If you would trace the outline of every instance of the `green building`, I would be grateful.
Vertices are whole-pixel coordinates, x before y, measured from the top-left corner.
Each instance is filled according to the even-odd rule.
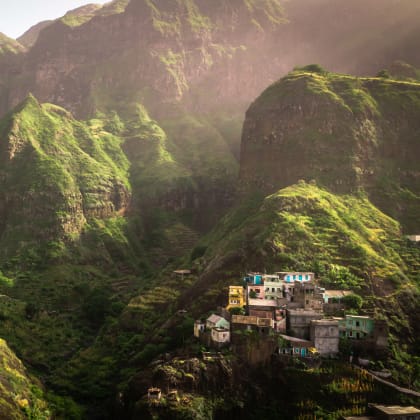
[[[339,331],[340,337],[344,337],[352,339],[363,339],[373,337],[374,333],[374,327],[375,323],[373,318],[367,316],[355,315],[346,315],[345,318],[339,318]]]

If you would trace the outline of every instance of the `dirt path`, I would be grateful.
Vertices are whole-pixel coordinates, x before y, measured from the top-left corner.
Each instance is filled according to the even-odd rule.
[[[367,373],[376,380],[395,389],[400,392],[409,395],[420,397],[420,393],[410,389],[401,387],[391,382],[387,381],[382,378],[381,378],[367,370],[360,367],[356,366],[357,368],[366,372]]]

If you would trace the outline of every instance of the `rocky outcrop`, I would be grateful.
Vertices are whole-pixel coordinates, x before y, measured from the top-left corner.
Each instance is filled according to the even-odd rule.
[[[343,193],[354,192],[362,188],[381,209],[402,222],[407,231],[416,231],[420,228],[416,214],[420,200],[420,174],[415,156],[420,154],[419,132],[420,84],[377,78],[359,78],[328,73],[314,65],[292,73],[270,87],[249,107],[244,125],[242,141],[240,177],[244,190],[259,188],[267,194],[294,183],[301,179],[309,181],[313,179],[334,191]]]

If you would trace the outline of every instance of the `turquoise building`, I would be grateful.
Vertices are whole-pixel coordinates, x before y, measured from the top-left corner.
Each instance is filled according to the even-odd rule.
[[[374,319],[367,316],[357,315],[346,315],[345,318],[338,318],[339,324],[340,337],[345,337],[351,339],[363,339],[368,338],[373,336],[374,330]]]

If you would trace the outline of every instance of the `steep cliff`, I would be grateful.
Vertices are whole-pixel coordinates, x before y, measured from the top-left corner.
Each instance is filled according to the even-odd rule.
[[[221,0],[211,3],[188,0],[177,2],[139,0],[130,2],[124,12],[125,2],[114,2],[106,9],[85,8],[71,13],[43,28],[39,33],[36,42],[23,58],[23,64],[10,83],[8,107],[16,106],[30,90],[43,102],[51,102],[65,107],[78,115],[90,115],[97,110],[117,109],[126,111],[135,102],[143,103],[156,114],[164,104],[179,103],[182,99],[199,109],[219,106],[221,99],[231,104],[233,100],[243,103],[249,92],[260,88],[259,79],[268,67],[261,60],[248,66],[247,57],[262,48],[265,30],[271,31],[282,22],[282,8],[277,0],[265,0],[261,2],[228,2]],[[268,65],[268,55],[264,60]],[[256,65],[260,71],[253,70]]]
[[[19,103],[30,91],[43,102],[51,102],[69,109],[77,116],[91,115],[97,110],[128,110],[133,103],[141,102],[156,116],[171,112],[171,105],[178,104],[203,112],[224,107],[240,110],[268,84],[297,64],[316,61],[334,70],[359,73],[376,72],[395,60],[404,60],[419,66],[420,60],[416,46],[418,35],[417,17],[419,12],[418,3],[412,0],[376,2],[359,0],[343,5],[332,0],[303,1],[257,0],[214,1],[196,0],[169,1],[165,0],[115,0],[100,8],[90,5],[70,12],[62,18],[34,28],[21,38],[24,45],[31,46],[27,53],[22,55],[22,64],[8,73],[10,77],[6,101],[1,105],[0,115]]]
[[[381,78],[360,78],[329,73],[316,66],[310,66],[295,71],[269,87],[248,109],[242,139],[240,179],[245,189],[259,188],[268,193],[296,182],[300,179],[314,180],[336,192],[349,192],[364,188],[379,208],[400,221],[407,232],[415,232],[420,228],[418,221],[418,210],[420,203],[420,177],[417,158],[420,152],[419,134],[420,86],[417,82],[405,82]]]
[[[0,233],[0,241],[2,245],[2,255],[12,256],[20,249],[32,244],[51,241],[77,238],[88,219],[110,217],[125,211],[129,203],[130,197],[128,178],[128,162],[120,146],[120,139],[102,130],[77,121],[66,111],[53,105],[41,105],[31,96],[0,123],[0,130],[0,216],[1,220]]]
[[[49,419],[51,415],[41,389],[39,388],[39,384],[31,378],[23,364],[16,356],[4,340],[0,338],[0,418],[7,419],[14,419],[40,418]]]

